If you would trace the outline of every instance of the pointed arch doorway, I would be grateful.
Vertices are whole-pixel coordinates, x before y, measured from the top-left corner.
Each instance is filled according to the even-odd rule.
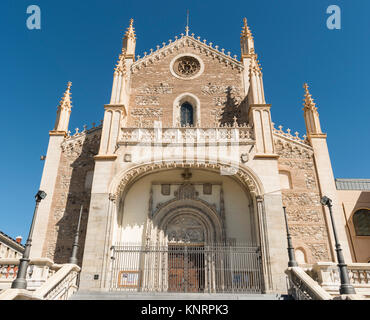
[[[183,214],[170,221],[166,231],[166,237],[168,240],[168,292],[204,292],[205,286],[205,263],[204,248],[205,232],[204,227],[194,216]]]

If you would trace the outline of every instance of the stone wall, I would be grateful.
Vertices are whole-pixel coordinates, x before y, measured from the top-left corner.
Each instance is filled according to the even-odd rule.
[[[275,135],[275,146],[277,154],[280,156],[278,161],[279,173],[288,177],[290,181],[289,186],[282,186],[282,196],[283,204],[286,208],[289,227],[293,243],[296,251],[300,251],[300,255],[304,254],[305,259],[307,263],[314,263],[318,261],[331,261],[331,255],[329,247],[327,224],[325,220],[323,209],[320,203],[320,194],[314,162],[312,149],[307,145],[279,137]]]
[[[89,210],[92,173],[94,169],[94,157],[98,152],[100,142],[101,128],[96,128],[85,132],[66,138],[61,146],[62,150],[54,194],[51,207],[45,243],[42,256],[52,259],[56,263],[67,263],[71,255],[72,246],[77,228],[78,221],[81,205],[83,205],[83,212],[81,220],[78,257],[79,265],[81,265]]]
[[[237,68],[231,64],[227,64],[221,60],[217,54],[211,54],[200,46],[196,47],[184,40],[168,54],[158,59],[154,58],[137,69],[134,64],[130,82],[131,92],[127,127],[146,126],[153,126],[153,122],[161,119],[163,127],[171,127],[176,120],[173,115],[174,102],[179,95],[189,92],[198,98],[200,103],[200,125],[205,127],[214,126],[217,120],[222,124],[232,124],[235,115],[238,119],[239,124],[243,124],[247,119],[246,109],[243,98],[241,65]],[[174,58],[182,54],[189,54],[200,58],[203,64],[202,71],[192,79],[183,79],[175,76],[171,64]]]

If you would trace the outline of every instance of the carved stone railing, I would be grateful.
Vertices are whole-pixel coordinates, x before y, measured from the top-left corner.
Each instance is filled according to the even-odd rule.
[[[76,265],[72,264],[66,264],[62,265],[60,269],[43,283],[40,287],[35,290],[9,289],[3,290],[0,294],[0,300],[66,300],[75,293],[78,289],[78,285],[80,268]]]
[[[288,275],[289,284],[289,288],[288,293],[296,300],[331,300],[332,296],[327,292],[315,281],[300,267],[291,267],[286,270],[286,274]]]
[[[53,261],[47,258],[39,258],[35,259],[31,259],[31,260],[27,269],[26,278],[28,286],[27,287],[28,290],[34,290],[42,285],[49,278],[57,271],[61,268],[61,265],[55,264],[54,265]],[[12,283],[15,279],[18,271],[19,259],[0,259],[0,290],[10,288]]]
[[[80,268],[76,265],[72,264],[65,264],[62,268],[49,279],[45,282],[43,286],[36,290],[35,295],[39,297],[44,300],[66,300],[75,293],[78,289],[78,285]]]
[[[312,277],[327,291],[334,296],[339,296],[340,280],[339,268],[336,263],[330,262],[320,262],[313,265],[312,270]],[[365,296],[366,298],[370,298],[370,263],[351,263],[347,265],[350,282],[353,286],[357,294]]]
[[[194,143],[217,144],[225,142],[226,143],[234,142],[240,144],[250,144],[254,142],[254,138],[253,129],[246,125],[241,127],[237,126],[231,127],[205,128],[182,127],[180,128],[121,128],[121,130],[118,143],[131,145],[153,143],[167,144],[182,143]]]
[[[290,133],[291,131],[288,127],[287,132],[285,132],[281,129],[284,128],[280,125],[278,128],[280,129],[276,129],[273,123],[273,127],[272,130],[275,135],[285,138],[289,140],[294,141],[307,146],[310,146],[310,144],[308,140],[306,135],[303,135],[303,139],[300,137],[298,131],[297,133],[296,131],[294,136]]]

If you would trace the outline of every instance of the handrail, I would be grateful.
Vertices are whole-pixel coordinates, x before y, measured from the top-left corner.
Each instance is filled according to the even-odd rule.
[[[305,272],[304,272],[302,268],[298,267],[290,267],[284,272],[288,275],[290,287],[290,293],[294,299],[299,300],[331,300],[334,298],[327,292],[315,281]]]
[[[47,279],[45,283],[34,291],[23,290],[17,289],[7,289],[0,293],[0,300],[67,300],[72,294],[78,290],[78,278],[80,270],[80,267],[74,264],[64,264],[57,272]]]

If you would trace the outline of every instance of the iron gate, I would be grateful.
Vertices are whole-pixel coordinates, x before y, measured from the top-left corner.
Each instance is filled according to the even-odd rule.
[[[153,292],[228,293],[262,293],[263,283],[261,268],[261,259],[260,250],[258,246],[213,244],[208,245],[202,244],[193,244],[189,245],[183,244],[153,245],[144,246],[124,244],[112,246],[110,290]]]

